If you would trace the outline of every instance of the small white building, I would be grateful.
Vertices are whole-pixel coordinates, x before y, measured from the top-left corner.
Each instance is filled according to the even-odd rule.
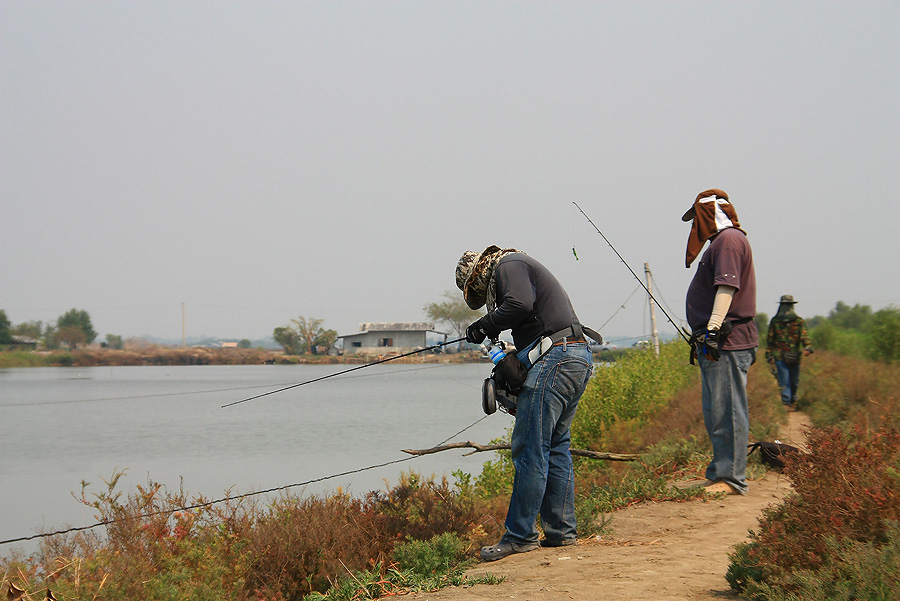
[[[337,337],[343,341],[343,350],[345,355],[354,354],[374,354],[403,353],[427,347],[426,338],[427,332],[435,332],[433,322],[424,322],[402,323],[360,323],[359,332]]]

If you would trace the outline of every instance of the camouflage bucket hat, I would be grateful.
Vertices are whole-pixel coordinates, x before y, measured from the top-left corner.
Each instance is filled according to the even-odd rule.
[[[780,299],[780,304],[796,304],[796,300],[795,302],[793,295],[782,295]]]
[[[477,310],[485,305],[488,297],[488,289],[493,271],[491,262],[491,258],[501,249],[497,246],[491,245],[482,252],[468,251],[464,253],[457,265],[456,277],[458,286],[462,290],[465,302],[472,310]]]
[[[508,254],[522,252],[512,248],[502,249],[495,245],[491,245],[480,253],[473,251],[464,252],[457,265],[456,274],[456,285],[462,290],[465,302],[470,309],[477,310],[487,304],[489,311],[494,310],[496,297],[495,284],[493,277],[494,269],[501,258]]]
[[[473,251],[465,251],[459,260],[456,269],[456,285],[461,291],[464,290],[466,282],[471,276],[480,253]]]

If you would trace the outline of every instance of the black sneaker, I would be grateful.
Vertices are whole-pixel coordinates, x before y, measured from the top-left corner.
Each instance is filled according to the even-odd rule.
[[[577,539],[574,538],[570,539],[565,539],[561,541],[552,541],[547,539],[543,539],[539,542],[541,547],[556,547],[573,546],[577,544]]]

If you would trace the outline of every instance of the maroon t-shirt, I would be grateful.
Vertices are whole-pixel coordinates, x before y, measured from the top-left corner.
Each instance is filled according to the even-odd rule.
[[[758,330],[754,318],[756,314],[756,283],[751,248],[746,235],[738,229],[728,228],[713,236],[709,247],[701,257],[697,270],[686,295],[686,316],[692,331],[705,330],[712,312],[716,285],[727,285],[736,288],[726,319],[734,320],[748,317],[752,319],[747,323],[736,325],[721,350],[741,350],[758,347]]]

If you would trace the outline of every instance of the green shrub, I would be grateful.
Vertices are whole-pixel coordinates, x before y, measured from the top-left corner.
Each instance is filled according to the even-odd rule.
[[[689,351],[686,344],[679,340],[661,345],[659,358],[649,349],[631,353],[627,359],[618,361],[614,365],[597,367],[579,404],[579,408],[572,426],[572,442],[575,447],[598,450],[612,450],[605,444],[604,433],[621,428],[631,431],[639,431],[653,412],[666,405],[674,394],[697,377],[696,368],[687,361]]]
[[[65,367],[72,366],[74,363],[74,358],[72,354],[67,352],[62,353],[55,353],[51,355],[47,356],[48,364],[57,365]]]
[[[424,576],[430,576],[449,572],[460,564],[466,561],[466,543],[456,534],[448,532],[435,536],[428,541],[420,540],[414,540],[398,545],[393,554],[393,558],[402,568]]]
[[[46,365],[46,361],[44,356],[30,351],[16,350],[2,350],[0,353],[0,369],[10,368],[33,367],[40,367]]]
[[[900,360],[900,308],[891,306],[875,313],[872,319],[871,327],[869,356],[874,359],[889,362],[895,362]]]
[[[496,451],[496,458],[488,461],[483,464],[482,470],[476,480],[475,489],[479,497],[483,499],[498,497],[506,497],[511,496],[515,470],[511,458],[511,452],[508,450]],[[491,440],[490,444],[510,444],[512,428],[508,428],[505,437]]]

